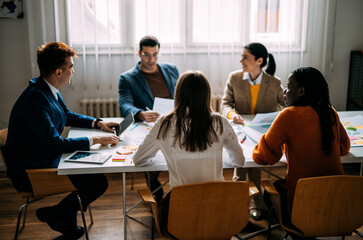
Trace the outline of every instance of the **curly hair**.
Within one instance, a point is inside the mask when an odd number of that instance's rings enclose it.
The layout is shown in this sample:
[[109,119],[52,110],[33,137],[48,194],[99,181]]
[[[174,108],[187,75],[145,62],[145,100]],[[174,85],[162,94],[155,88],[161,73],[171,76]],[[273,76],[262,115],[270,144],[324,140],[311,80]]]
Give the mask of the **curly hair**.
[[49,77],[55,70],[63,67],[66,63],[66,57],[77,57],[75,50],[66,44],[61,42],[50,42],[43,45],[37,49],[37,61],[41,76],[45,78]]

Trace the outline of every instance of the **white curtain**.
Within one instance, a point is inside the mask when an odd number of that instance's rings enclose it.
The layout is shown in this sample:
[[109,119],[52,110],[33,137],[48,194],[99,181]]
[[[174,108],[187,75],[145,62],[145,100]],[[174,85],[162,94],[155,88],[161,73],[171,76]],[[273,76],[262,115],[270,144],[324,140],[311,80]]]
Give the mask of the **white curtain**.
[[[190,69],[202,70],[208,78],[214,95],[222,95],[227,78],[230,72],[241,69],[240,56],[244,45],[252,41],[262,42],[275,57],[277,69],[275,75],[281,78],[284,85],[290,72],[300,66],[313,66],[324,72],[326,63],[325,56],[330,49],[326,49],[329,30],[332,26],[327,18],[334,13],[335,0],[322,1],[316,0],[235,0],[228,1],[220,0],[113,0],[53,0],[55,1],[34,0],[30,5],[33,22],[30,30],[36,32],[40,29],[41,37],[32,36],[34,49],[44,42],[55,41],[64,41],[75,48],[79,57],[75,62],[76,73],[73,77],[72,86],[63,94],[77,95],[75,102],[84,98],[103,97],[118,97],[118,78],[121,73],[133,67],[139,59],[137,54],[139,40],[143,35],[152,34],[159,38],[161,45],[159,62],[175,63],[181,73]],[[40,22],[40,27],[33,21]],[[282,31],[281,35],[275,32]]]

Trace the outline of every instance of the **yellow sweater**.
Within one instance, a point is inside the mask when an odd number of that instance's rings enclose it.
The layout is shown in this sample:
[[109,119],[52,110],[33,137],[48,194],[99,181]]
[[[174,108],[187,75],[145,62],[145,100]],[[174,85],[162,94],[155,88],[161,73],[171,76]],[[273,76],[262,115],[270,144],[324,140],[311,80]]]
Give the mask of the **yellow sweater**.
[[255,114],[255,110],[257,102],[258,96],[260,89],[261,84],[253,85],[250,84],[249,86],[250,94],[251,110],[251,114]]
[[[261,84],[253,85],[250,84],[249,86],[250,94],[251,110],[251,114],[255,114],[255,110],[257,102],[258,96],[260,89]],[[227,118],[231,120],[236,113],[236,111],[231,111],[227,114]]]

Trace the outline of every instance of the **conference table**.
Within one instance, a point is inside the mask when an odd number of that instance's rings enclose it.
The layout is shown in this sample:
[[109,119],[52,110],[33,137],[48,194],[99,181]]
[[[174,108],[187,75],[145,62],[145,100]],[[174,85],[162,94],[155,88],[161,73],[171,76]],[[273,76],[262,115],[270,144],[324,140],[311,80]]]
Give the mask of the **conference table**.
[[[123,195],[123,214],[124,220],[123,224],[124,232],[124,239],[127,239],[127,212],[130,211],[126,209],[126,173],[158,171],[167,171],[168,169],[163,155],[160,150],[152,161],[150,165],[141,167],[136,167],[132,160],[132,154],[128,155],[124,161],[113,161],[111,158],[102,164],[68,162],[64,160],[72,153],[63,154],[58,168],[58,175],[84,174],[101,173],[122,173]],[[122,134],[120,142],[115,146],[101,146],[98,144],[91,146],[91,151],[98,151],[104,154],[116,155],[116,151],[131,146],[141,144],[145,136],[153,126],[153,123],[138,122],[132,125]],[[241,145],[244,151],[245,161],[243,168],[248,168],[261,167],[265,168],[282,166],[286,166],[286,159],[284,155],[280,162],[272,166],[266,165],[262,166],[255,163],[252,159],[252,152],[253,148],[256,143],[256,138],[250,137],[247,131],[247,127],[237,124],[232,124],[239,140],[240,141],[246,133],[247,139]],[[361,163],[360,174],[362,176],[363,166],[363,147],[352,147],[349,153],[341,157],[341,163]],[[101,130],[95,129],[76,128],[72,127],[69,132],[68,137],[73,138],[88,136],[94,136],[108,134]],[[338,112],[341,119],[352,117],[359,115],[363,115],[363,111],[350,111],[348,112]],[[223,168],[235,168],[230,164],[228,155],[224,150],[223,155]],[[246,125],[252,121],[255,115],[243,115]],[[104,121],[109,121],[120,122],[123,118],[105,118]]]

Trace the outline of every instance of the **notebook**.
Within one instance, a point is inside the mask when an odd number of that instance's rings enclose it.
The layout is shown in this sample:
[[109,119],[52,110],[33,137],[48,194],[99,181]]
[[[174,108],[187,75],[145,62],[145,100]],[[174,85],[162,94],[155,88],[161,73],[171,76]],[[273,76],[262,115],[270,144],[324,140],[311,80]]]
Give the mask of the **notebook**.
[[116,136],[120,136],[133,122],[134,124],[134,117],[132,112],[130,112],[121,122],[120,124],[115,127],[113,127],[114,133]]
[[83,163],[92,163],[101,164],[105,162],[110,158],[112,157],[112,154],[106,153],[102,153],[94,151],[76,151],[73,153],[64,160],[68,162]]

